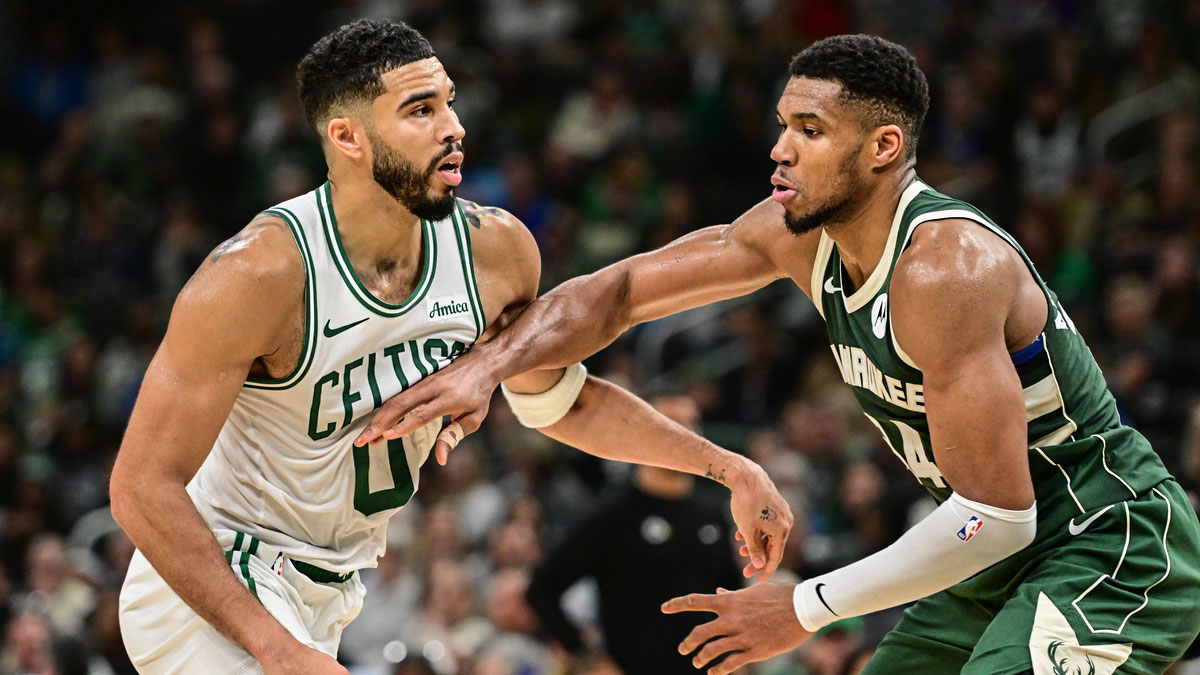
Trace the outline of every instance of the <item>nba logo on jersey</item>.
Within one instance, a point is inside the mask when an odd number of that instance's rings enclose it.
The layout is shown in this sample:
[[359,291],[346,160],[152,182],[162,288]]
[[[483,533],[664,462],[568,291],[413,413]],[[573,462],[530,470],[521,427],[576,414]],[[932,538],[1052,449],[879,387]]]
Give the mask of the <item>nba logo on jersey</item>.
[[976,516],[973,515],[957,533],[958,538],[964,542],[969,541],[983,526],[983,521]]

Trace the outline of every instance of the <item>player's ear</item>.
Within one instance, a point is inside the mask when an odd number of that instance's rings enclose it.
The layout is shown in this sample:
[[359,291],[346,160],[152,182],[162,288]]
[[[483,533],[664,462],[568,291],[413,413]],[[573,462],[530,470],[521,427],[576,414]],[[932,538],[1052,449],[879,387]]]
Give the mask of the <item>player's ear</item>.
[[361,122],[353,117],[344,116],[331,118],[327,123],[326,132],[326,140],[334,150],[354,159],[362,159],[367,156],[368,150],[365,131]]
[[896,124],[888,124],[876,128],[871,135],[868,146],[872,168],[881,168],[890,164],[899,157],[903,157],[905,139],[903,130]]

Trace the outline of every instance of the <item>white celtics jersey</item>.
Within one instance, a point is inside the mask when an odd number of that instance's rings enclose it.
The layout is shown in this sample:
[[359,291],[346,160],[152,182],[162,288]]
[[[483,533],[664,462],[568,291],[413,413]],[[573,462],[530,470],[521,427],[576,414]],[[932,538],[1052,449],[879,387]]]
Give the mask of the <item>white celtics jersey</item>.
[[480,337],[485,323],[475,281],[467,227],[459,209],[449,218],[435,223],[423,221],[424,269],[408,300],[395,306],[375,298],[357,277],[343,249],[327,184],[266,211],[284,219],[292,229],[307,268],[305,337],[300,361],[292,373],[278,381],[248,378],[210,454],[188,488],[207,524],[247,533],[298,559],[340,574],[373,565],[384,549],[386,522],[416,492],[419,470],[433,444],[441,423],[433,423],[403,439],[356,449],[352,443],[379,404],[445,365]]

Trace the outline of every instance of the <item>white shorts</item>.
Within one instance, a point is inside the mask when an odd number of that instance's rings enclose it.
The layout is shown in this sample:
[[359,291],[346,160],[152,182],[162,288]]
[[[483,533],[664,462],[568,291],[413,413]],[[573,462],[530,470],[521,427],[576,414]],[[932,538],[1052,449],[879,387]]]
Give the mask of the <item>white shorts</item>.
[[[144,675],[211,675],[215,674],[250,675],[263,672],[256,660],[246,651],[217,631],[182,601],[138,550],[132,559],[119,599],[120,627],[126,649],[138,672]],[[359,613],[366,592],[358,573],[343,581],[318,582],[298,571],[294,562],[269,545],[247,535],[218,528],[213,534],[223,549],[236,577],[255,594],[269,612],[302,643],[335,657],[342,631]]]

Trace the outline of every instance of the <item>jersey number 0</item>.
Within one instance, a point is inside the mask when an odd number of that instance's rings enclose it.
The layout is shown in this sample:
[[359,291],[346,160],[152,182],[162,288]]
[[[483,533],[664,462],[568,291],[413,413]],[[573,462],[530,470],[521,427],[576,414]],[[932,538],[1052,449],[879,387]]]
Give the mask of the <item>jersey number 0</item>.
[[370,446],[353,447],[353,457],[355,471],[354,506],[357,511],[367,516],[386,510],[398,508],[405,505],[413,495],[415,490],[402,439],[387,440],[388,469],[392,479],[392,487],[372,492],[370,490],[369,473],[371,469]]

